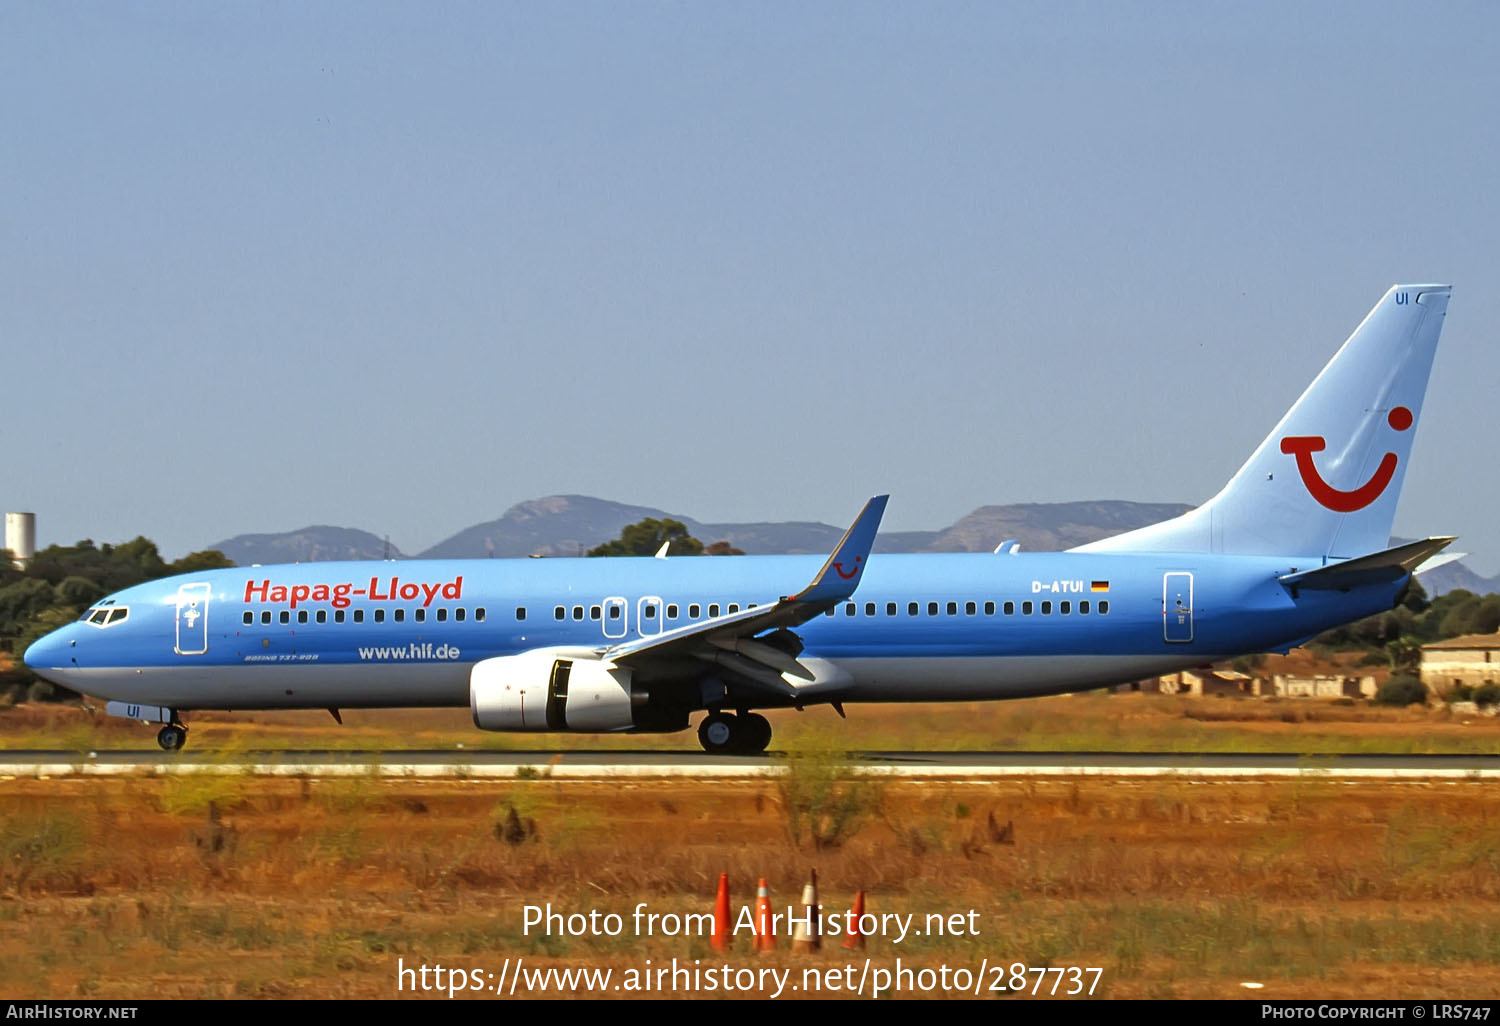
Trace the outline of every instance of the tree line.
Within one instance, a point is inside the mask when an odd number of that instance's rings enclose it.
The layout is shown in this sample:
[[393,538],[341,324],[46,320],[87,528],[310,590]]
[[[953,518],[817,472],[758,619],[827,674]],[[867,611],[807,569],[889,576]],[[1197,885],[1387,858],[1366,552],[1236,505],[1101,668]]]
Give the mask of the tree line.
[[20,662],[26,647],[46,633],[80,617],[93,604],[112,592],[161,577],[235,565],[217,550],[195,552],[173,562],[164,561],[155,543],[139,536],[132,541],[116,545],[85,540],[71,546],[52,545],[40,551],[22,568],[17,568],[10,552],[0,549],[0,653],[0,701],[7,704],[24,699],[35,701],[73,697],[72,693],[38,678]]

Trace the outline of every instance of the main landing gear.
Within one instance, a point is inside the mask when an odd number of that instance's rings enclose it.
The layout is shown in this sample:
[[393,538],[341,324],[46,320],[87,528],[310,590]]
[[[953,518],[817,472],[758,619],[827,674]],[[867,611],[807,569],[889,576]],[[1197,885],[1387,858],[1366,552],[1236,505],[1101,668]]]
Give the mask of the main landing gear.
[[764,752],[772,739],[772,727],[766,718],[757,714],[745,712],[734,714],[717,711],[711,713],[703,720],[698,729],[698,737],[704,749],[711,754],[755,755]]
[[171,752],[180,750],[185,743],[187,735],[187,728],[179,723],[173,722],[161,728],[157,736],[158,744],[163,750]]

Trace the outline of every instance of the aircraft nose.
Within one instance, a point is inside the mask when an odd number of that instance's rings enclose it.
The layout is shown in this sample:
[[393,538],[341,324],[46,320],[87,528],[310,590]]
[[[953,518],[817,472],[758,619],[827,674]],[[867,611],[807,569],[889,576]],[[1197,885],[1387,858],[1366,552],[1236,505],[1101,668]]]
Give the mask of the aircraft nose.
[[72,633],[65,628],[53,631],[32,643],[23,654],[23,661],[28,668],[36,671],[68,665],[70,660],[69,650],[74,646],[68,635]]

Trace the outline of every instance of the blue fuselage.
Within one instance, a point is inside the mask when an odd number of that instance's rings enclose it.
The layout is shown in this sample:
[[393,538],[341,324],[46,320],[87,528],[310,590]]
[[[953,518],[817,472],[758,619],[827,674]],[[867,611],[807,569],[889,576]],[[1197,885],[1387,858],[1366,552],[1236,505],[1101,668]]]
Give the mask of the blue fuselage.
[[[43,676],[87,694],[175,710],[468,705],[470,672],[476,661],[543,648],[600,650],[749,607],[775,603],[820,568],[821,556],[485,560],[320,563],[216,570],[148,583],[117,593],[28,649],[25,660]],[[851,598],[796,628],[801,658],[817,679],[799,682],[809,700],[906,701],[1010,698],[1085,689],[1195,666],[1242,653],[1282,650],[1331,626],[1391,607],[1406,579],[1345,590],[1290,590],[1277,576],[1317,565],[1315,558],[1083,553],[875,555]],[[714,669],[691,662],[659,671],[664,683],[683,684]],[[764,706],[793,703],[760,695],[734,704]]]

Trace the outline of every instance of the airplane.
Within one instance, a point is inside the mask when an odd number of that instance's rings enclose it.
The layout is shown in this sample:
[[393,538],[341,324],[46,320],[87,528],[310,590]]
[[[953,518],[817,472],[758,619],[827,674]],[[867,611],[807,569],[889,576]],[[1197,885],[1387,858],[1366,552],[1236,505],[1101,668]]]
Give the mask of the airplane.
[[755,754],[768,748],[772,727],[757,709],[855,703],[1008,699],[1100,688],[1259,652],[1286,651],[1330,628],[1392,607],[1402,599],[1415,572],[1454,539],[1439,536],[1390,547],[1390,534],[1451,286],[1415,284],[1392,286],[1226,486],[1202,506],[1174,519],[1058,553],[1023,553],[1011,542],[990,553],[871,554],[887,496],[871,498],[827,558],[803,556],[615,558],[334,562],[210,570],[149,582],[114,593],[28,647],[23,659],[40,677],[106,700],[108,713],[162,725],[157,742],[171,752],[186,742],[185,711],[327,708],[339,722],[344,708],[469,706],[475,727],[489,731],[676,732],[701,711],[698,739],[710,753]]

